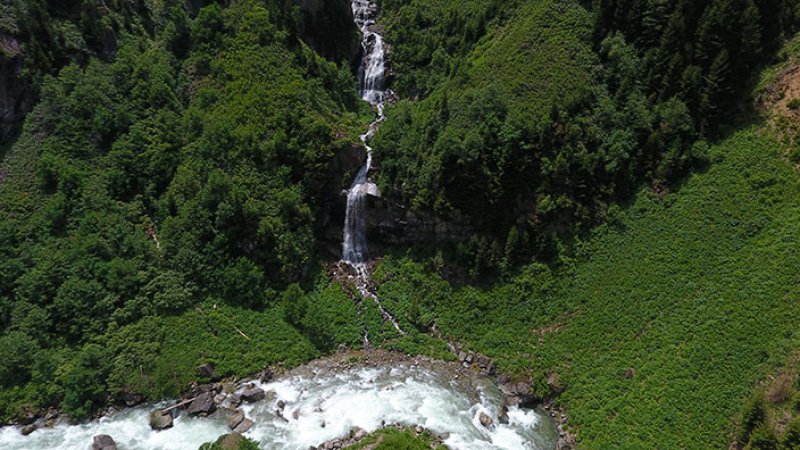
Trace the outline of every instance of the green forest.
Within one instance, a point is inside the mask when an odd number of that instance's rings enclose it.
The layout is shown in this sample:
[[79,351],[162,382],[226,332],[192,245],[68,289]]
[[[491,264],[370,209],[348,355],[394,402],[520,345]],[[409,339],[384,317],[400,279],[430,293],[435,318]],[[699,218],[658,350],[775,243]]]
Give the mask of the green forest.
[[[360,36],[347,0],[80,0],[1,0],[0,13],[0,103],[0,137],[0,418],[4,423],[54,407],[77,423],[135,394],[153,402],[177,397],[198,380],[197,366],[211,362],[220,376],[245,377],[271,366],[294,367],[342,348],[361,349],[365,329],[374,347],[453,361],[447,340],[490,357],[505,374],[533,380],[537,394],[566,411],[579,448],[800,450],[800,176],[800,70],[800,0],[378,0],[378,23],[387,44],[390,100],[374,139],[374,179],[383,196],[370,212],[399,221],[413,217],[467,232],[468,237],[439,231],[395,239],[372,229],[375,292],[406,333],[400,335],[374,302],[356,302],[357,289],[330,275],[339,258],[344,217],[342,195],[362,162],[346,164],[376,113],[358,94]],[[357,448],[430,448],[434,441],[387,428]],[[550,397],[553,378],[566,388]]]

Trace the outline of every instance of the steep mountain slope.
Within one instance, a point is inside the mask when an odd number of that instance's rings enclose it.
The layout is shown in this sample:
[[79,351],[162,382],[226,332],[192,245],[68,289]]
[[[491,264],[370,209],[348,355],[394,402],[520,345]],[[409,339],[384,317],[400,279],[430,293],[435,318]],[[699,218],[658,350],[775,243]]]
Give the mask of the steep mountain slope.
[[[18,403],[60,404],[73,416],[84,416],[104,403],[112,360],[127,349],[124,345],[109,353],[106,344],[125,325],[184,312],[202,303],[225,303],[259,309],[275,303],[275,291],[300,278],[314,266],[316,229],[325,223],[331,195],[335,198],[342,174],[331,170],[334,155],[351,148],[367,115],[358,101],[348,61],[339,66],[322,58],[283,20],[290,11],[274,12],[254,1],[243,1],[224,8],[215,3],[201,9],[195,19],[180,5],[152,40],[148,35],[130,36],[111,64],[92,58],[85,67],[72,63],[42,83],[42,99],[26,121],[26,128],[4,162],[0,186],[0,274],[1,351],[11,355],[24,347],[28,356],[19,367],[17,358],[4,363],[0,384],[9,389],[33,381],[29,391],[4,389],[3,411],[9,414]],[[134,346],[140,350],[162,341],[161,327],[146,327],[148,339]],[[275,312],[275,343],[285,329],[297,333]],[[191,377],[192,369],[176,362],[166,368]],[[158,351],[140,355],[150,361],[159,357]],[[148,392],[164,392],[163,386],[147,386]],[[117,390],[134,388],[117,382]],[[192,362],[200,353],[188,351]]]
[[755,127],[736,133],[711,149],[713,163],[706,172],[691,176],[678,192],[662,199],[647,190],[582,244],[576,261],[554,273],[542,266],[527,267],[511,281],[487,290],[454,286],[437,279],[435,259],[413,262],[406,257],[385,259],[377,277],[383,302],[419,326],[435,324],[444,333],[500,360],[501,367],[535,375],[544,394],[548,389],[544,381],[554,372],[567,388],[557,401],[569,411],[570,423],[584,448],[724,448],[731,440],[733,421],[755,381],[798,344],[798,310],[797,247],[800,236],[798,200],[800,193],[797,174],[781,160],[781,148],[767,131]]

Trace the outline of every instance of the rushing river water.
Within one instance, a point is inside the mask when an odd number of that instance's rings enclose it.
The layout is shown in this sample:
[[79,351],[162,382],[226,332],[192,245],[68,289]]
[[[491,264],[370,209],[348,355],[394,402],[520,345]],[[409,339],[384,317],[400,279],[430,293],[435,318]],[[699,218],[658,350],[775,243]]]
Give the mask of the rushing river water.
[[[259,386],[269,393],[265,401],[242,405],[242,411],[256,424],[244,435],[254,440],[265,450],[304,450],[330,439],[345,436],[356,426],[371,432],[387,424],[420,425],[436,433],[450,435],[444,442],[454,450],[552,450],[557,435],[552,420],[534,410],[509,408],[509,424],[498,424],[498,413],[504,399],[490,378],[478,378],[467,387],[454,381],[451,371],[440,371],[432,368],[402,364],[391,367],[356,368],[288,376]],[[116,440],[120,450],[197,450],[200,445],[230,431],[227,426],[228,413],[221,410],[208,418],[191,418],[184,414],[177,417],[173,428],[162,431],[150,431],[147,414],[155,407],[151,405],[131,409],[82,425],[60,424],[52,428],[39,429],[28,436],[22,436],[17,428],[5,427],[0,432],[0,448],[4,450],[89,450],[94,435],[108,434]],[[491,431],[480,424],[479,418],[481,411],[494,418],[496,426]],[[282,415],[277,414],[279,400],[285,403]]]

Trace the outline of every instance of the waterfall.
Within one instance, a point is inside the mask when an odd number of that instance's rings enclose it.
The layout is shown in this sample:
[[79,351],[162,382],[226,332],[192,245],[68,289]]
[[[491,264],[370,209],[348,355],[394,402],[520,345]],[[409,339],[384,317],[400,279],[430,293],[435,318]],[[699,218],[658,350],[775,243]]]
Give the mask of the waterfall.
[[[347,200],[342,249],[342,261],[354,269],[356,274],[356,286],[363,299],[370,299],[374,301],[384,319],[390,322],[400,334],[405,335],[396,319],[384,308],[376,295],[370,291],[370,283],[367,265],[369,258],[366,234],[366,211],[368,195],[378,195],[378,188],[368,179],[373,160],[372,149],[369,144],[379,125],[384,119],[384,103],[386,95],[385,84],[385,49],[381,35],[371,29],[377,16],[377,5],[367,0],[353,0],[351,4],[355,22],[362,35],[362,56],[358,73],[358,92],[361,98],[376,108],[377,112],[375,120],[371,123],[366,133],[359,136],[367,151],[366,160],[357,173],[347,193]],[[369,340],[366,328],[363,336],[365,349],[369,349]]]
[[369,257],[366,236],[366,195],[377,195],[377,187],[368,179],[372,163],[372,149],[368,144],[375,132],[379,123],[384,119],[383,106],[385,96],[384,85],[385,65],[384,56],[385,52],[382,37],[369,29],[375,24],[377,9],[376,5],[366,0],[355,0],[351,3],[355,22],[362,34],[362,57],[358,74],[358,94],[377,109],[377,116],[361,139],[367,150],[367,158],[356,175],[347,194],[347,203],[342,250],[342,260],[355,267],[366,263]]

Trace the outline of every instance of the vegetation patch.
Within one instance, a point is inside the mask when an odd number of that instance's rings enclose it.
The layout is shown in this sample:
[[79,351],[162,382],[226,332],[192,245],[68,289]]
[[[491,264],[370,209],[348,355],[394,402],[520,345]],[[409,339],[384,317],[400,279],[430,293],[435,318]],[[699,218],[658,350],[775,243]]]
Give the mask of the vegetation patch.
[[[420,316],[436,323],[442,333],[494,358],[501,370],[532,374],[542,392],[548,375],[555,372],[567,389],[556,401],[569,412],[570,422],[582,445],[592,448],[622,447],[715,448],[726,446],[733,431],[732,422],[755,382],[767,371],[771,361],[781,361],[798,345],[797,274],[798,255],[795,249],[800,240],[797,174],[780,159],[781,145],[754,127],[735,134],[710,150],[714,162],[706,172],[691,176],[678,192],[662,199],[648,191],[641,192],[634,203],[617,213],[614,221],[597,229],[590,239],[576,243],[576,259],[555,270],[541,265],[527,266],[508,280],[488,289],[453,285],[437,276],[434,258],[419,259],[406,254],[385,258],[378,272],[386,275],[378,293],[386,301],[410,302],[419,297]],[[541,333],[542,328],[555,321],[561,325],[552,332]]]

